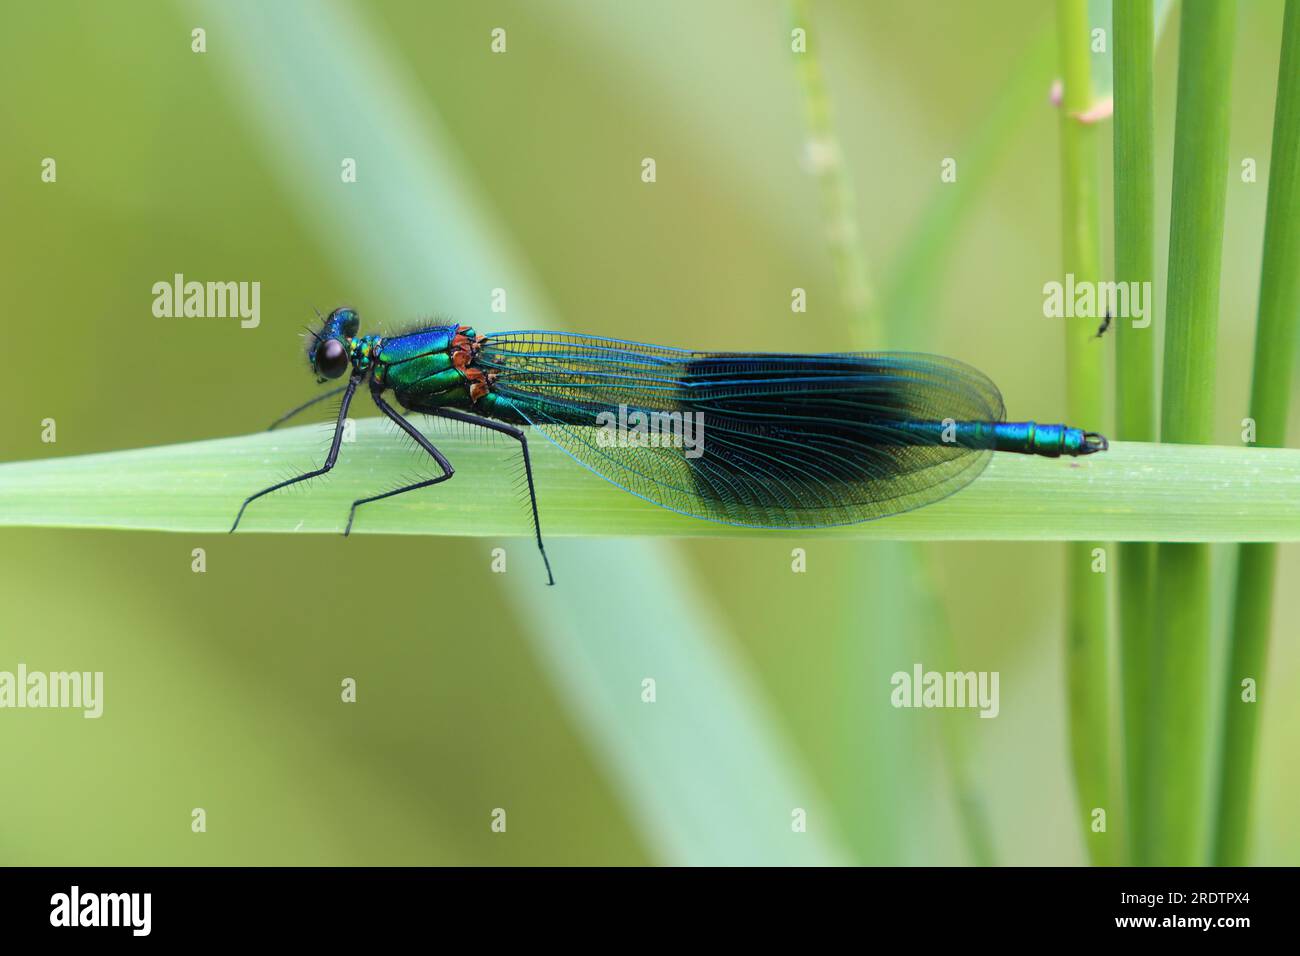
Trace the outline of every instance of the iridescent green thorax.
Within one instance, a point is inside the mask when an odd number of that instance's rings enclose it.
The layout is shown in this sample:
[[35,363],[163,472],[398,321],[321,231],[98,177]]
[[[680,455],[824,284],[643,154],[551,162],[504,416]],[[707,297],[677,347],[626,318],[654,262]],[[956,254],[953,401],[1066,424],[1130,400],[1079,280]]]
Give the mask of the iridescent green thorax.
[[477,366],[477,357],[484,341],[470,326],[435,326],[409,334],[385,338],[374,356],[374,381],[382,387],[393,389],[399,401],[408,409],[430,412],[449,407],[471,410],[488,395],[496,374],[487,372]]

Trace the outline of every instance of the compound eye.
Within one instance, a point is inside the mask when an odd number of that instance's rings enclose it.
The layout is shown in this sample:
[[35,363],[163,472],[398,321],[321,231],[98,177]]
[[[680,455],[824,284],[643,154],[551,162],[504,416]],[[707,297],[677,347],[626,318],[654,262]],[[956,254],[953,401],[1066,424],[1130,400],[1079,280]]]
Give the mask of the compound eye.
[[333,379],[340,377],[347,370],[349,362],[346,349],[341,341],[331,338],[321,343],[316,352],[316,370],[323,377]]

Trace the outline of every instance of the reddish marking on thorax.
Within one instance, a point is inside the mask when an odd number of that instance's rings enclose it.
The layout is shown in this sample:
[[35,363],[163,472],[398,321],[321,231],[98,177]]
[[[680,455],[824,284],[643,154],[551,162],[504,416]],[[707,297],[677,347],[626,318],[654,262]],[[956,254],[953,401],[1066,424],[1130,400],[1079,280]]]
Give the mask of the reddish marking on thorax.
[[487,340],[486,336],[465,334],[473,331],[469,326],[461,325],[457,329],[449,348],[449,353],[453,367],[462,372],[469,384],[469,393],[471,402],[476,402],[487,394],[497,378],[497,372],[486,372],[476,366],[477,355]]

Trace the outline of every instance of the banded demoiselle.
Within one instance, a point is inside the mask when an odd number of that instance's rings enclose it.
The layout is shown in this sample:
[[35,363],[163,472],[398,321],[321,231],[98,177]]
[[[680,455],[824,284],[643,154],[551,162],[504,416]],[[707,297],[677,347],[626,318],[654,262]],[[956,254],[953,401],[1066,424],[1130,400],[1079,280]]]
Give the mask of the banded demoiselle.
[[890,352],[821,354],[697,352],[577,334],[526,330],[482,335],[467,325],[432,325],[390,336],[359,336],[360,318],[354,309],[338,308],[325,317],[320,331],[310,330],[306,356],[319,384],[349,374],[348,382],[282,415],[271,427],[336,394],[343,393],[330,450],[322,467],[263,489],[243,501],[231,532],[251,501],[291,484],[324,474],[335,466],[350,404],[357,389],[366,382],[374,403],[434,460],[441,474],[353,502],[343,534],[349,534],[359,506],[444,482],[455,474],[451,462],[383,396],[389,390],[404,409],[492,429],[520,442],[534,530],[550,583],[554,581],[544,547],[526,435],[519,426],[533,426],[582,465],[646,501],[683,514],[732,525],[777,529],[813,528],[862,522],[922,507],[950,495],[978,477],[994,451],[1053,457],[1089,455],[1109,447],[1104,436],[1067,426],[1005,421],[1001,393],[985,375],[958,361],[934,355]]

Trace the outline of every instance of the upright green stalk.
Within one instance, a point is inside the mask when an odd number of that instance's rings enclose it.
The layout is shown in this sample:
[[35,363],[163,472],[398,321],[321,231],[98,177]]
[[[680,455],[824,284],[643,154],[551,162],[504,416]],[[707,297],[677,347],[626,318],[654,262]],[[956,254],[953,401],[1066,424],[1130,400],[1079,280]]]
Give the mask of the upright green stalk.
[[[1259,445],[1280,447],[1285,443],[1294,357],[1300,325],[1300,189],[1300,0],[1289,0],[1286,5],[1275,114],[1250,412]],[[1249,817],[1259,704],[1243,699],[1243,680],[1253,680],[1257,694],[1263,691],[1274,582],[1276,544],[1251,544],[1240,547],[1236,581],[1230,656],[1227,674],[1213,859],[1217,865],[1243,865],[1249,852]]]
[[[852,331],[861,338],[862,348],[880,348],[881,328],[872,308],[874,299],[857,223],[852,183],[845,174],[840,142],[835,130],[831,100],[826,88],[819,58],[813,46],[818,40],[806,34],[807,51],[794,57],[802,90],[809,136],[808,159],[819,187],[825,228],[843,305],[855,321]],[[793,26],[808,31],[811,20],[807,0],[790,0],[790,19]]]
[[[1067,618],[1067,677],[1070,719],[1071,752],[1080,819],[1091,861],[1098,864],[1118,862],[1117,848],[1108,833],[1093,832],[1093,811],[1100,808],[1109,816],[1114,812],[1109,783],[1108,672],[1107,656],[1108,596],[1106,575],[1094,572],[1095,550],[1104,547],[1091,541],[1067,544],[1066,596]],[[1090,31],[1086,0],[1058,0],[1058,39],[1063,81],[1062,126],[1063,256],[1065,273],[1074,275],[1076,282],[1097,282],[1100,273],[1098,144],[1096,127],[1077,118],[1091,106]],[[1069,420],[1091,430],[1103,428],[1102,353],[1091,340],[1096,330],[1095,319],[1075,319],[1066,323],[1067,411]]]
[[[1161,423],[1164,443],[1210,444],[1213,434],[1217,322],[1227,168],[1230,74],[1236,10],[1235,0],[1184,0],[1181,23]],[[1203,862],[1207,722],[1209,717],[1210,553],[1205,544],[1162,544],[1157,547],[1156,570],[1157,626],[1151,676],[1153,731],[1145,757],[1149,760],[1150,854],[1138,862],[1165,865],[1195,865]]]
[[[1157,439],[1155,388],[1155,304],[1150,293],[1154,279],[1154,187],[1153,76],[1154,24],[1152,0],[1124,0],[1113,7],[1114,73],[1114,177],[1115,279],[1141,291],[1147,308],[1141,327],[1125,316],[1115,318],[1116,356],[1116,437],[1123,440],[1149,442]],[[1148,543],[1124,543],[1119,546],[1120,643],[1125,771],[1127,800],[1126,831],[1133,861],[1147,855],[1140,845],[1151,831],[1144,776],[1150,765],[1143,748],[1144,736],[1152,724],[1146,704],[1153,677],[1150,658],[1153,626],[1152,604],[1154,547]]]

